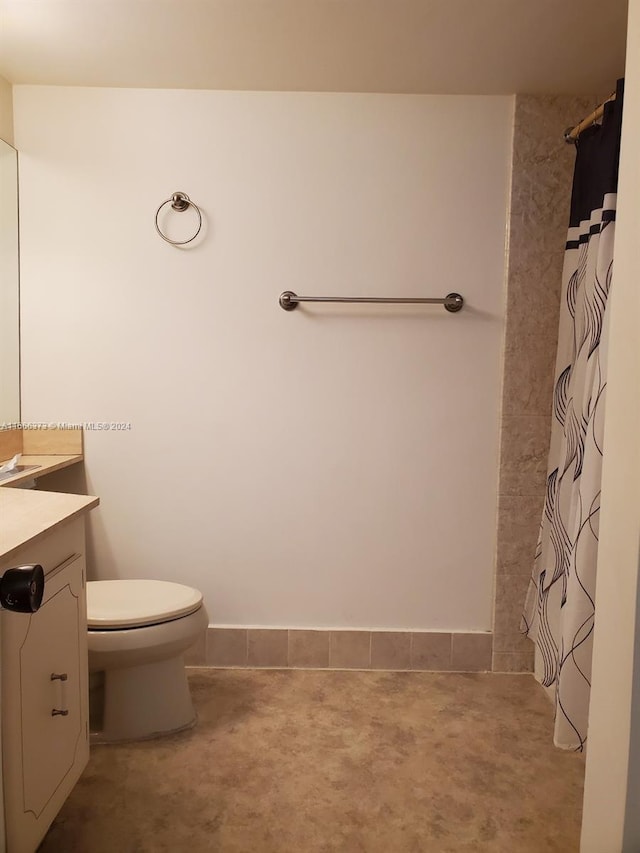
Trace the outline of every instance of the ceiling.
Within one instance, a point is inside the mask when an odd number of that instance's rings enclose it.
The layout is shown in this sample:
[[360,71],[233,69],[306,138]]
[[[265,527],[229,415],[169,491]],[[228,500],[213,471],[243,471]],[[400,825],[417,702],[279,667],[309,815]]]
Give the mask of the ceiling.
[[171,88],[432,93],[437,94],[580,93],[609,92],[624,71],[627,0],[358,0],[0,0],[0,75],[15,84]]

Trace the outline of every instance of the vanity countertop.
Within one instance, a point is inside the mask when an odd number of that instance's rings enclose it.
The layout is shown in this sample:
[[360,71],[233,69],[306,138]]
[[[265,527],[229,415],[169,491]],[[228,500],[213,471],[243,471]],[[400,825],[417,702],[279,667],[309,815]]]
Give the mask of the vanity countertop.
[[0,488],[0,562],[10,556],[25,545],[36,541],[67,521],[99,505],[99,498],[94,496],[57,493],[31,490]]
[[14,475],[0,480],[0,487],[9,487],[16,486],[26,481],[37,478],[77,463],[83,460],[83,454],[77,454],[73,455],[21,455],[19,462],[20,465],[29,466],[38,466],[25,471],[21,471]]

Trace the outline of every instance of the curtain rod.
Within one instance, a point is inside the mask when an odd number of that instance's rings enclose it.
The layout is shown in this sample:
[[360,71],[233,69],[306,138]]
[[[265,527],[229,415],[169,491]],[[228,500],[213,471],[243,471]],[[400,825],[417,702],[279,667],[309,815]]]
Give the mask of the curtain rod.
[[614,92],[589,115],[578,123],[574,128],[567,128],[564,134],[565,141],[570,144],[577,142],[580,133],[592,125],[603,116],[605,104],[610,102],[616,99],[616,92]]

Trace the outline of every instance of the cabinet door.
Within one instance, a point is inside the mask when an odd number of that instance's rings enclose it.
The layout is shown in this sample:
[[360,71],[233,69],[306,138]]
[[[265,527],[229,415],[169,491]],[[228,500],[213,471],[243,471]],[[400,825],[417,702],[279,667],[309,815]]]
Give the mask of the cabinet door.
[[88,756],[86,605],[83,556],[75,555],[45,580],[45,595],[40,610],[34,614],[2,613],[3,705],[3,759],[7,845],[9,853],[31,853],[37,846],[86,764]]

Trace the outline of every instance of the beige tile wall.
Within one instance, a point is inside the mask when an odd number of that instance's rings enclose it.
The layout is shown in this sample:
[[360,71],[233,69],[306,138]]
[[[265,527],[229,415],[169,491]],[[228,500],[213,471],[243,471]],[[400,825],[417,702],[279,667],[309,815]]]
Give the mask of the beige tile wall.
[[601,98],[566,96],[522,96],[516,96],[510,221],[499,487],[493,654],[493,670],[506,672],[531,671],[533,663],[533,645],[519,631],[520,618],[531,571],[543,504],[551,420],[551,406],[556,349],[562,267],[568,221],[575,150],[563,141],[562,131],[590,112]]
[[219,628],[211,627],[198,640],[185,657],[186,665],[219,667],[361,669],[451,671],[487,671],[491,669],[492,653],[492,635],[488,633],[396,632],[388,631]]

